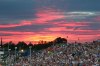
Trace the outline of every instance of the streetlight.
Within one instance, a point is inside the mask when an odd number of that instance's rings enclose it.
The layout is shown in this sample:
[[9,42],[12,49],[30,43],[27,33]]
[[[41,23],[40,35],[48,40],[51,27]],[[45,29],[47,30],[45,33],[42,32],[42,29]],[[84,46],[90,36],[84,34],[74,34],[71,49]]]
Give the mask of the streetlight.
[[9,51],[9,43],[8,45],[8,53]]
[[32,46],[29,46],[30,52],[30,66],[31,66],[31,50]]
[[6,66],[7,66],[8,62],[6,58]]
[[9,55],[10,57],[10,53],[11,49],[9,49]]
[[66,37],[67,39],[67,46],[68,44],[68,36]]
[[16,53],[17,47],[15,47],[15,65],[16,63]]
[[25,52],[23,51],[25,50],[21,49],[21,53]]
[[10,53],[11,49],[8,49],[9,53],[9,60],[10,58],[9,62],[9,66],[11,65]]

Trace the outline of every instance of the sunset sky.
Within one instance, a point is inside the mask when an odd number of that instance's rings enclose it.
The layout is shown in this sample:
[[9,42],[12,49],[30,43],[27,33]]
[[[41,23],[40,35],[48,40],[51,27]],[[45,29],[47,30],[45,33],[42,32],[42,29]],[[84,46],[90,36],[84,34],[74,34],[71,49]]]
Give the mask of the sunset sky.
[[30,42],[42,40],[47,41],[51,41],[55,39],[55,38],[60,36],[61,37],[67,38],[68,35],[68,38],[69,42],[78,41],[78,37],[81,42],[91,41],[95,40],[100,39],[100,0],[0,0],[0,37],[2,37],[5,42],[11,41],[16,42],[21,41]]

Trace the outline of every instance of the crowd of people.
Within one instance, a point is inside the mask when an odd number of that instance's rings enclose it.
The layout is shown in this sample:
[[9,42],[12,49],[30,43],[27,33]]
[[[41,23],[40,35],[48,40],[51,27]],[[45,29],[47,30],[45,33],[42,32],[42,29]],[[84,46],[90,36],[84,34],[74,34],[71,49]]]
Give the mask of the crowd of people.
[[[32,51],[31,57],[29,54],[29,56],[25,56],[19,57],[16,61],[16,63],[11,66],[100,66],[100,44],[98,43],[92,43],[84,44],[80,44],[74,43],[76,44],[57,44],[50,47],[46,49],[41,50],[36,52],[37,51]],[[13,59],[14,56],[12,55],[10,60]]]

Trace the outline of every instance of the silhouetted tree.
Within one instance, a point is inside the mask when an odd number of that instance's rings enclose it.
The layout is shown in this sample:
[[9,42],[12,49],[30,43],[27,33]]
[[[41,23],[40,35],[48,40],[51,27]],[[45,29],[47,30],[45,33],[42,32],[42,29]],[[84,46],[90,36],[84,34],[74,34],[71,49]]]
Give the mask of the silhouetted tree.
[[15,50],[15,45],[12,41],[10,42],[9,43],[9,49],[13,50],[11,51]]
[[15,48],[15,44],[11,41],[7,44],[9,44],[9,49],[14,50]]
[[33,44],[31,42],[28,44],[28,48],[31,46],[33,50]]
[[14,50],[15,46],[15,44],[11,41],[9,42],[4,44],[3,47],[5,50],[12,49],[10,50]]
[[7,50],[8,50],[8,43],[5,43],[3,46],[4,49]]
[[59,44],[60,43],[67,43],[67,40],[64,38],[59,37],[55,39],[54,42],[55,43]]
[[21,41],[23,42],[17,42],[19,43],[15,46],[20,50],[21,49],[25,49],[23,50],[28,49],[28,46],[25,42]]
[[4,47],[7,51],[8,49],[8,45],[9,47],[9,49],[14,50],[15,50],[15,47],[17,47],[17,50],[21,50],[21,49],[25,50],[29,49],[29,46],[32,46],[32,49],[35,50],[40,50],[45,49],[55,44],[63,43],[67,43],[67,40],[64,38],[59,37],[57,38],[53,41],[49,42],[43,41],[39,41],[39,44],[35,45],[34,45],[30,42],[31,43],[27,44],[26,43],[22,41],[23,42],[19,42],[15,45],[12,41],[9,42],[4,44]]
[[31,42],[27,45],[29,46],[33,46],[33,44]]
[[54,44],[48,43],[46,44],[42,44],[34,45],[33,48],[35,50],[40,50],[45,49],[53,45]]

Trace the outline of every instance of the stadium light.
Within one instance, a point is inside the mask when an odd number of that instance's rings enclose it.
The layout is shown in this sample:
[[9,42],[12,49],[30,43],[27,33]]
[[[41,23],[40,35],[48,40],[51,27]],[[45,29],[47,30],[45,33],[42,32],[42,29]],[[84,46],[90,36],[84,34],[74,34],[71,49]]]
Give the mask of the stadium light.
[[31,50],[32,46],[29,46],[30,52],[30,66],[31,66]]
[[22,54],[24,51],[22,48],[21,50]]
[[[8,49],[9,53],[9,59],[10,59],[10,54],[11,49]],[[11,65],[11,60],[10,60],[9,61],[9,65]]]
[[17,47],[15,47],[15,65],[16,63],[16,53]]

